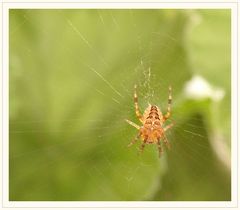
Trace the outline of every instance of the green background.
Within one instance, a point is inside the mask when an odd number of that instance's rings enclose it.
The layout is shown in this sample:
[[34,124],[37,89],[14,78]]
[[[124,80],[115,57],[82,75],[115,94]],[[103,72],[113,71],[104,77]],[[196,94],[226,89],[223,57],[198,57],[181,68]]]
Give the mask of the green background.
[[[230,10],[170,10],[163,9],[147,10],[35,10],[12,9],[9,14],[10,66],[9,72],[10,96],[10,169],[9,190],[10,201],[137,201],[141,200],[198,201],[222,201],[231,200],[230,136],[231,122],[231,93],[230,38],[231,14]],[[127,145],[136,136],[138,131],[123,120],[128,119],[140,125],[135,115],[133,103],[133,85],[138,84],[139,105],[142,113],[149,103],[158,105],[165,114],[166,110],[169,84],[173,89],[172,117],[165,125],[175,122],[175,126],[167,131],[167,137],[173,147],[169,150],[164,147],[164,155],[159,159],[156,145],[147,145],[143,154],[138,155],[139,142],[127,149]],[[186,83],[195,75],[201,75],[212,88],[221,88],[225,93],[223,99],[218,101],[209,96],[200,99],[188,98],[184,90]]]

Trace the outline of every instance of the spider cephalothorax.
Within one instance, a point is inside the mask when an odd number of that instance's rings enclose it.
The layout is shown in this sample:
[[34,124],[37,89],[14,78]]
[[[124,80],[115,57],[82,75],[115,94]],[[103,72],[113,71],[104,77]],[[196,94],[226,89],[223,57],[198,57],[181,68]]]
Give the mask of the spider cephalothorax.
[[167,112],[164,116],[158,106],[149,104],[143,115],[140,112],[138,104],[138,100],[136,90],[137,86],[135,85],[134,99],[135,107],[136,114],[138,118],[143,125],[141,126],[138,125],[128,120],[125,121],[129,123],[129,124],[133,126],[139,130],[139,132],[136,138],[132,140],[132,142],[127,146],[130,146],[136,142],[139,138],[143,141],[142,142],[140,149],[141,153],[144,150],[145,144],[151,144],[153,143],[158,145],[159,155],[160,156],[162,152],[160,141],[161,139],[169,149],[170,145],[166,137],[165,132],[174,125],[172,123],[164,127],[164,124],[166,120],[170,117],[171,111],[171,104],[172,100],[171,91],[171,87],[169,87],[169,92],[168,103]]

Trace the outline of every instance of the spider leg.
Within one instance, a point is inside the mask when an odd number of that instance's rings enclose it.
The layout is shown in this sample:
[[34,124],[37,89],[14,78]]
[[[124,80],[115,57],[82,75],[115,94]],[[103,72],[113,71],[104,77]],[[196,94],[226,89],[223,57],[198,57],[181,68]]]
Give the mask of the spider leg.
[[129,147],[136,143],[136,142],[139,138],[140,136],[140,132],[128,145],[127,147]]
[[148,139],[144,139],[144,140],[140,147],[139,152],[140,153],[142,153],[145,147],[147,140]]
[[162,151],[163,153],[162,148],[160,142],[160,137],[157,141],[157,144],[159,153],[159,157],[161,157]]
[[172,123],[170,124],[165,127],[164,128],[164,132],[165,132],[169,129],[174,126],[174,123]]
[[169,90],[168,103],[167,112],[164,116],[164,121],[165,121],[169,118],[171,114],[171,110],[172,98],[172,90],[171,86],[169,86]]
[[163,136],[163,141],[164,143],[167,147],[169,150],[171,147],[171,146],[167,139],[167,138],[164,134]]
[[125,121],[131,125],[139,130],[140,128],[140,126],[129,120],[125,119]]
[[134,88],[134,102],[136,115],[137,117],[140,121],[141,122],[143,123],[142,114],[140,112],[138,102],[137,89],[137,85],[135,85]]

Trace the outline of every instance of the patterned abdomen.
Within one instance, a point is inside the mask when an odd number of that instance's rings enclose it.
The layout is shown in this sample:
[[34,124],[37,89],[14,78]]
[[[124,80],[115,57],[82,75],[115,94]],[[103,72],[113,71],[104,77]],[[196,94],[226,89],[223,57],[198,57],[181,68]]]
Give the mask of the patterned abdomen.
[[144,114],[143,117],[144,124],[142,130],[142,140],[147,139],[146,143],[156,143],[158,138],[159,139],[162,135],[162,130],[161,119],[163,118],[162,114],[160,110],[157,106],[153,106],[149,105]]
[[153,105],[149,105],[149,106],[146,110],[143,117],[144,119],[144,124],[146,127],[150,127],[154,128],[155,127],[159,127],[161,125],[160,121],[162,117],[162,114],[158,107]]

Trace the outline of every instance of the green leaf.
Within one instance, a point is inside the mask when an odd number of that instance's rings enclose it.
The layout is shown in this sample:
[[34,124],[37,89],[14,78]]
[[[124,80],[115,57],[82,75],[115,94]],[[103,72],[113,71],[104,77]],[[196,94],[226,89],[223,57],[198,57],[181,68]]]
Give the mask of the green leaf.
[[212,104],[211,119],[212,127],[213,131],[223,137],[229,146],[230,148],[231,132],[231,43],[231,11],[226,9],[219,10],[198,10],[198,20],[194,28],[189,35],[189,49],[192,61],[192,66],[195,73],[201,75],[209,81],[213,86],[221,88],[225,93],[223,100]]
[[[167,173],[161,180],[163,184],[161,188],[152,200],[197,201],[227,201],[231,200],[230,152],[231,110],[231,90],[230,79],[231,75],[230,56],[230,22],[230,10],[199,10],[193,12],[191,21],[194,23],[188,30],[188,39],[187,43],[189,58],[194,76],[199,75],[206,81],[211,89],[220,89],[226,93],[222,100],[215,100],[216,96],[216,91],[206,94],[213,97],[207,97],[200,99],[182,100],[182,103],[173,112],[182,113],[185,117],[176,116],[178,127],[172,135],[173,143],[174,147],[168,159],[168,168]],[[198,91],[205,91],[199,86]]]

